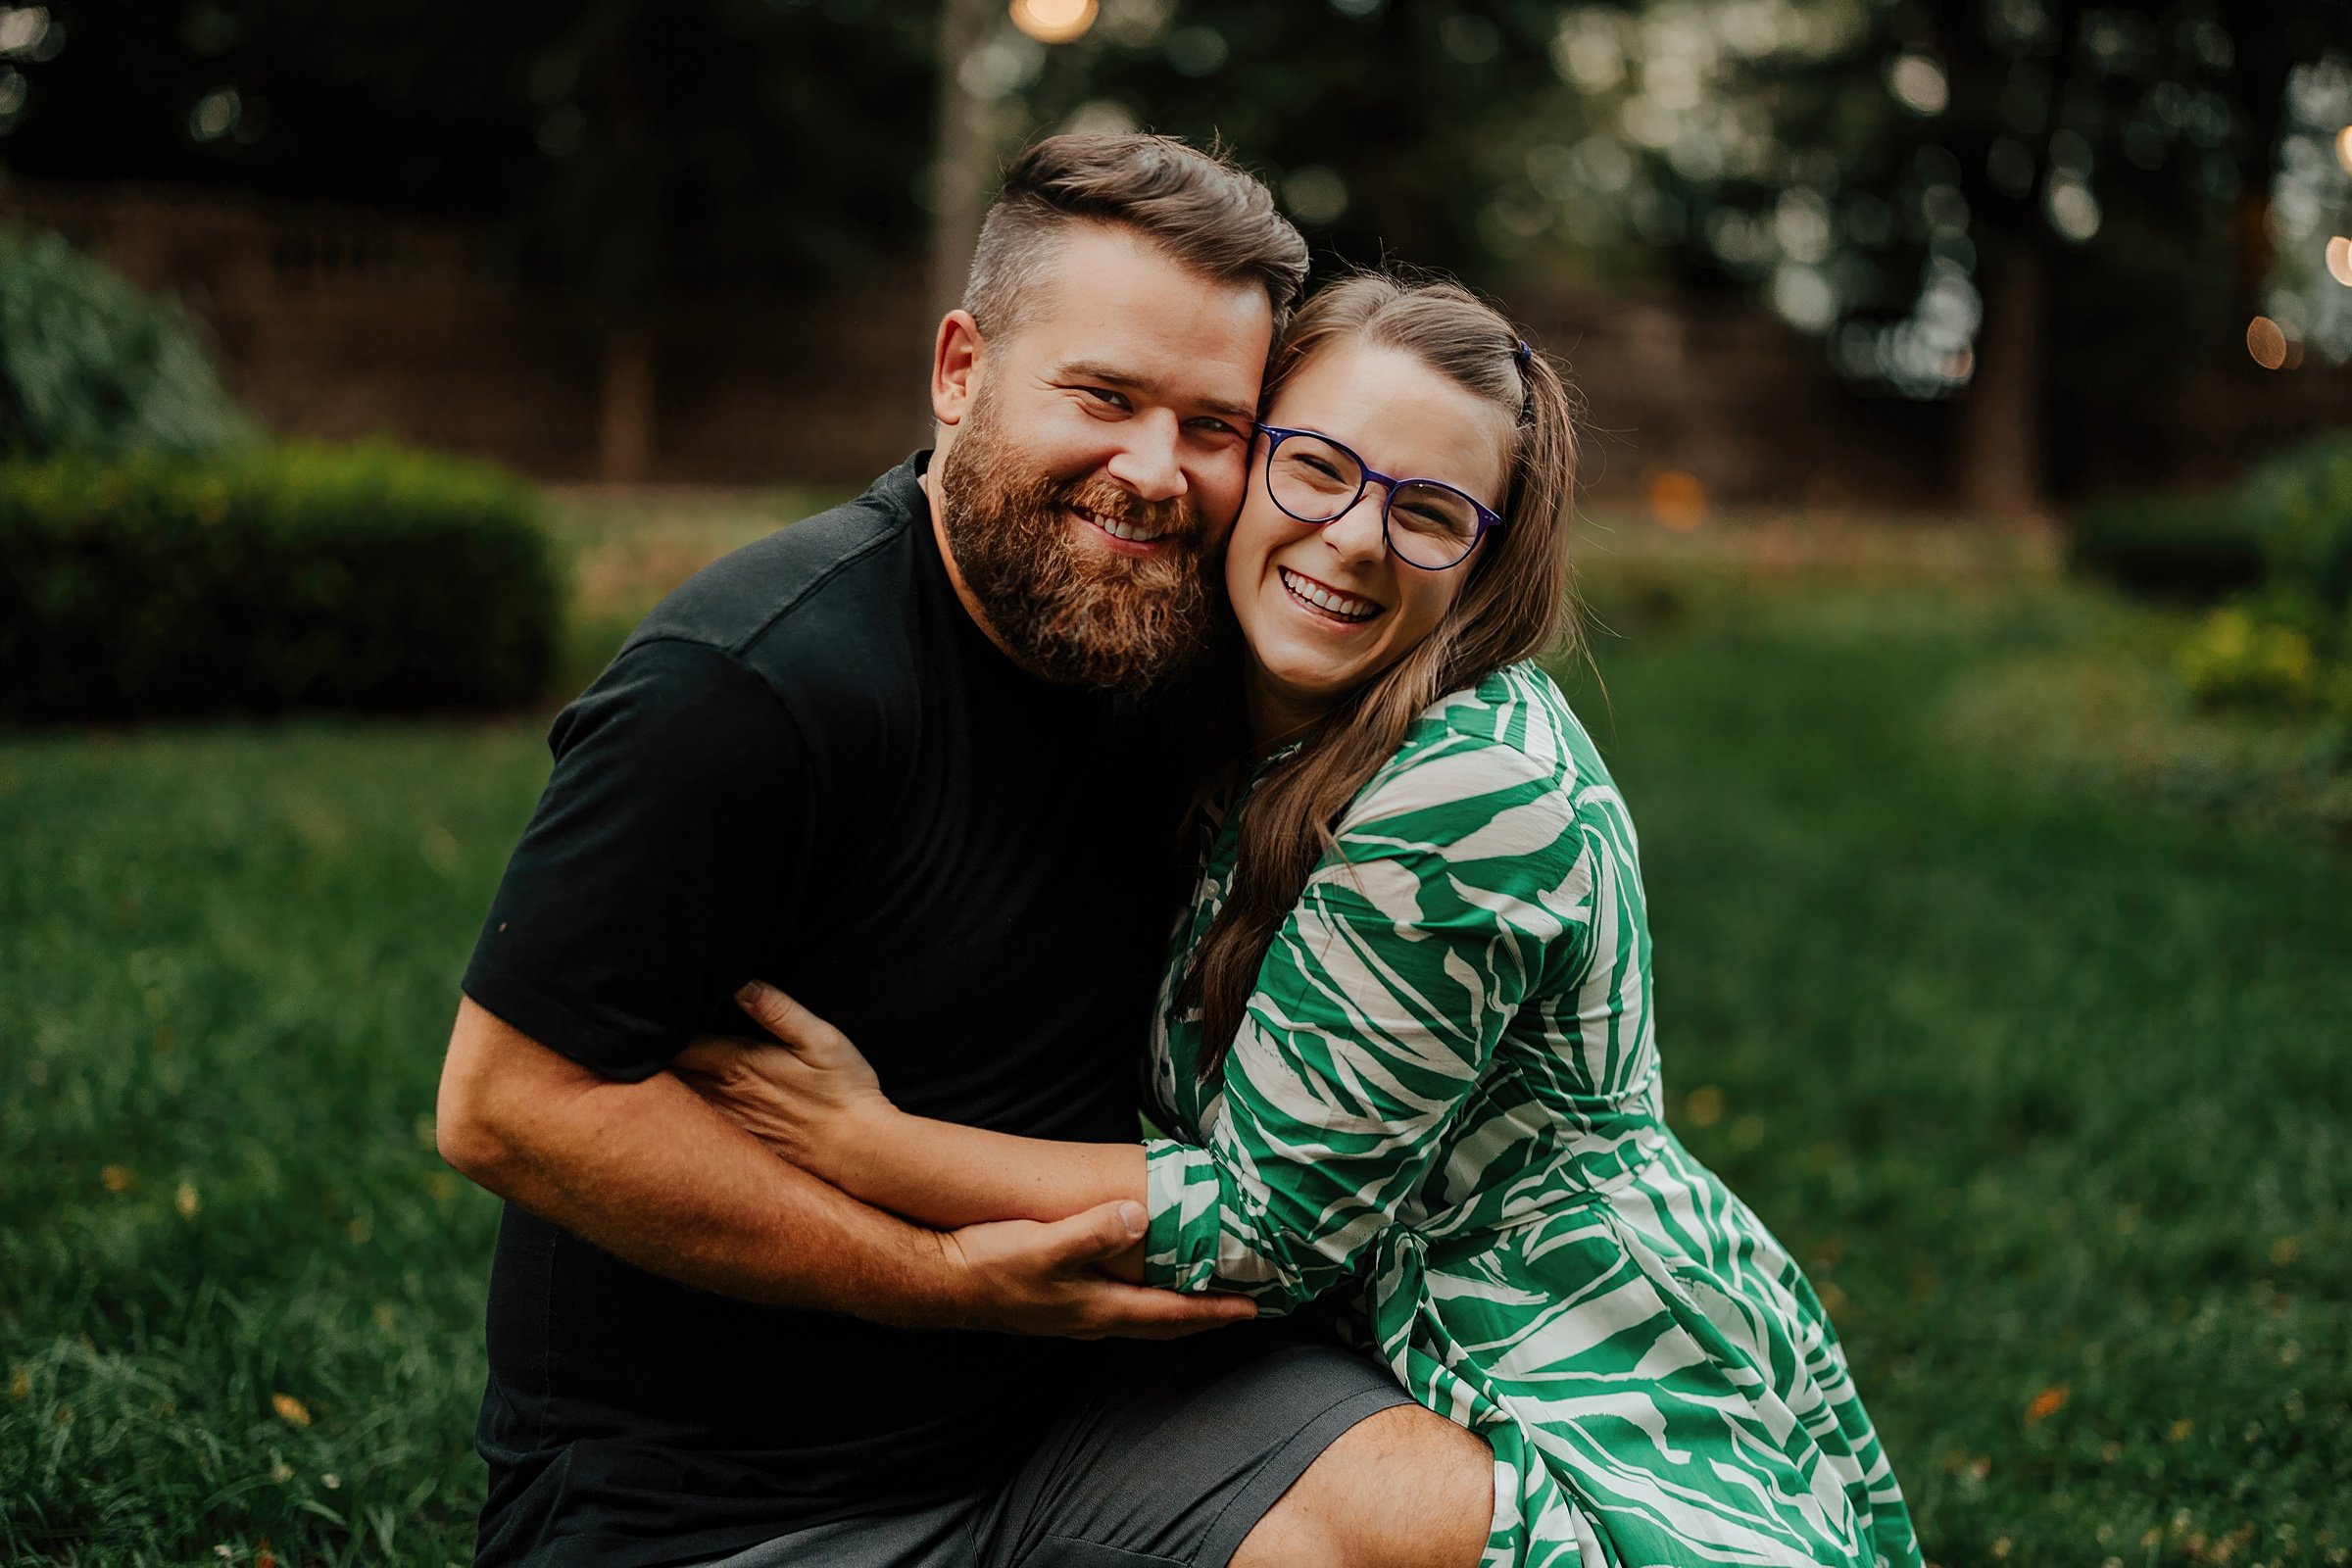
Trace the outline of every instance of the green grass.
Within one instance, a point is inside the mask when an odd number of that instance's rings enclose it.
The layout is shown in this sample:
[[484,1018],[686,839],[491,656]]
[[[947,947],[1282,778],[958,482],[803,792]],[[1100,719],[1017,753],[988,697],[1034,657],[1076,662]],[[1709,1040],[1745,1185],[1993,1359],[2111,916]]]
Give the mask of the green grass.
[[[2036,599],[1908,585],[1742,588],[1735,573],[1689,597],[1601,573],[1607,699],[1582,691],[1641,824],[1658,945],[1661,1034],[1677,1126],[1791,1245],[1831,1302],[1935,1559],[1945,1564],[2344,1563],[2352,1539],[2352,907],[2344,855],[2101,800],[1990,764],[1949,739],[1948,695],[2039,625]],[[429,1146],[432,1088],[464,954],[546,765],[536,720],[470,728],[334,724],[15,739],[0,753],[0,1557],[92,1563],[254,1561],[266,1537],[276,1562],[462,1562],[481,1486],[468,1439],[482,1373],[478,1321],[496,1205],[441,1169]]]
[[2178,656],[2194,621],[2179,612],[2086,596],[2052,608],[2037,635],[2024,638],[2004,659],[1988,662],[1956,685],[1945,708],[1953,737],[2014,773],[2131,798],[2212,821],[2230,822],[2321,842],[2352,843],[2352,713],[2198,705],[2177,670]]
[[2352,1006],[2352,867],[2342,857],[2026,786],[1954,754],[1936,720],[1939,692],[2031,630],[2040,612],[1846,599],[1752,612],[1742,626],[1601,656],[1614,705],[1615,759],[1642,836],[1659,957],[1660,1033],[1678,1123],[1692,1148],[1755,1204],[1824,1287],[1934,1557],[1945,1563],[2344,1562],[2352,1531],[2352,1076],[2343,1067]]

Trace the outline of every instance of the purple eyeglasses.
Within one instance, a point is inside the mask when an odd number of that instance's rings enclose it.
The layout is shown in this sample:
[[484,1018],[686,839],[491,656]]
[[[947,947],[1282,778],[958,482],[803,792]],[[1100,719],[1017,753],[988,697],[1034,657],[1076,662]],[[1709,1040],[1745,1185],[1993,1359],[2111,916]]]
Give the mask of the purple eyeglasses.
[[1254,427],[1268,439],[1265,474],[1268,497],[1285,514],[1300,522],[1317,525],[1336,520],[1355,506],[1369,483],[1384,486],[1383,532],[1388,550],[1408,565],[1431,571],[1449,569],[1468,558],[1486,532],[1504,523],[1501,515],[1455,487],[1432,479],[1395,477],[1374,471],[1347,445],[1317,431],[1260,424]]

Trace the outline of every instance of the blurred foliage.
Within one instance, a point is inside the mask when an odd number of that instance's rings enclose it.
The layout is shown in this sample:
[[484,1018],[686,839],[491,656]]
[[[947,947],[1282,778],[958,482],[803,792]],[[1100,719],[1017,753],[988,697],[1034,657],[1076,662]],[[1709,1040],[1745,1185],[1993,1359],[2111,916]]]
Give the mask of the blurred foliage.
[[[2294,71],[2352,51],[2352,8],[2274,0],[2221,8],[2203,0],[1617,0],[1613,2],[1346,0],[1274,7],[1244,0],[1104,0],[1101,21],[1081,43],[1053,51],[1003,37],[982,52],[978,76],[1044,124],[1140,123],[1199,138],[1220,133],[1267,171],[1311,239],[1358,262],[1394,251],[1514,293],[1531,281],[1657,279],[1751,289],[1795,327],[1822,336],[1834,368],[1856,382],[1921,400],[1967,395],[1956,471],[1987,499],[2031,498],[2067,479],[2080,424],[2131,431],[2158,420],[2184,369],[2230,359],[2273,270],[2267,214]],[[2346,191],[2338,176],[2298,195],[2340,210]]]
[[[977,85],[1017,104],[1016,120],[1047,126],[1142,126],[1204,143],[1219,138],[1266,175],[1312,245],[1363,264],[1391,255],[1499,285],[1558,214],[1552,203],[1526,192],[1531,157],[1591,117],[1554,69],[1554,46],[1564,20],[1584,8],[1558,0],[1465,0],[1440,5],[1397,3],[1260,4],[1248,0],[1107,0],[1095,29],[1075,44],[1050,51],[1006,31],[981,51]],[[1642,257],[1622,251],[1592,261],[1603,268],[1642,270]]]
[[66,452],[103,455],[140,449],[190,456],[220,451],[253,439],[257,429],[221,388],[198,324],[172,303],[148,297],[104,265],[75,253],[61,237],[0,227],[0,453],[39,457]]
[[2332,635],[2328,620],[2352,601],[2352,434],[2328,436],[2271,459],[2230,490],[2184,496],[2157,496],[2105,500],[2078,508],[2068,519],[2071,561],[2078,568],[2140,592],[2207,599],[2266,584],[2266,618],[2297,623],[2324,640]]
[[2076,569],[2140,593],[2192,600],[2220,598],[2261,582],[2267,568],[2263,545],[2242,496],[2232,490],[2202,493],[2108,499],[2081,506],[2068,516],[2069,558]]
[[2277,618],[2259,615],[2247,605],[2230,605],[2211,612],[2180,644],[2175,662],[2185,689],[2198,701],[2218,706],[2268,707],[2294,710],[2310,707],[2319,700],[2324,667],[2313,639],[2305,630]]
[[917,254],[933,190],[939,72],[989,105],[1004,149],[1048,127],[1137,125],[1228,144],[1263,171],[1317,247],[1361,262],[1392,253],[1500,288],[1566,279],[1752,288],[1858,381],[1922,399],[1970,392],[2003,429],[2053,420],[2052,463],[2065,478],[2067,421],[2093,417],[2132,429],[2181,368],[2229,353],[2272,272],[2270,197],[2291,175],[2299,235],[2345,192],[2321,144],[2283,133],[2297,74],[2352,59],[2352,8],[2292,0],[1106,0],[1084,38],[1053,48],[1019,34],[995,0],[969,0],[982,41],[957,61],[936,61],[945,0],[586,0],[471,8],[435,0],[54,0],[38,38],[15,49],[0,146],[11,167],[45,177],[164,179],[466,213],[497,222],[518,272],[593,289],[622,323],[665,289],[768,282]]
[[412,710],[517,706],[543,695],[560,633],[560,589],[533,491],[499,469],[379,446],[342,449],[298,446],[248,450],[203,461],[148,454],[107,464],[87,457],[0,463],[0,718],[42,721],[270,712],[300,708]]
[[2227,605],[2190,620],[2175,609],[2125,601],[2070,599],[2016,637],[2007,657],[1984,662],[1957,683],[1943,710],[1957,752],[1982,760],[2034,788],[2062,787],[2222,824],[2294,838],[2352,842],[2352,682],[2303,659],[2320,641],[2299,628],[2275,641],[2259,609]]
[[2263,553],[2266,568],[2263,586],[2208,616],[2183,642],[2176,662],[2183,681],[2197,700],[2213,705],[2329,712],[2339,716],[2352,736],[2352,437],[2336,434],[2282,455],[2262,466],[2240,486],[2239,505]]
[[516,274],[588,286],[624,312],[659,288],[740,284],[847,269],[920,245],[932,85],[928,35],[937,7],[922,0],[711,0],[680,7],[636,0],[524,0],[497,7],[402,0],[49,0],[46,36],[19,60],[22,107],[0,117],[0,157],[18,172],[56,179],[161,181],[454,214],[492,221]]
[[2352,432],[2327,437],[2275,459],[2258,468],[2245,485],[2246,503],[2262,539],[2272,580],[2307,595],[2325,610],[2339,611],[2352,604]]
[[2352,437],[2334,434],[2272,459],[2232,490],[2200,495],[2105,501],[2079,509],[2070,519],[2070,560],[2077,568],[2141,593],[2173,598],[2230,599],[2177,634],[2170,663],[2189,696],[2202,705],[2287,714],[2321,712],[2338,715],[2352,740]]
[[[1654,5],[1641,11],[1651,36],[1628,50],[1634,12],[1612,33],[1586,14],[1567,54],[1592,86],[1619,94],[1646,181],[1690,204],[1687,244],[1732,273],[1757,280],[1786,318],[1812,330],[1832,329],[1839,368],[1918,397],[1949,393],[1968,381],[1987,304],[2021,283],[2048,297],[2020,302],[2034,318],[2023,343],[2043,353],[2056,386],[2126,392],[2240,332],[2270,266],[2263,225],[2292,69],[2352,47],[2352,11],[2286,0],[2219,7],[2202,0],[1892,0],[1879,4],[1725,0],[1705,7]],[[1683,38],[1663,55],[1657,29],[1679,14],[1681,25],[1724,23],[1714,39]]]

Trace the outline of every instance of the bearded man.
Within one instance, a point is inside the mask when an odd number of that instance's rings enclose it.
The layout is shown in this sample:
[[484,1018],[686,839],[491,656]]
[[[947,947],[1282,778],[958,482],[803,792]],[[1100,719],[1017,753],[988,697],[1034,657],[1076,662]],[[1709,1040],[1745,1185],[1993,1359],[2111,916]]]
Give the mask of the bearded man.
[[665,1069],[697,1035],[741,1031],[737,987],[767,976],[855,1036],[906,1108],[1033,1137],[1132,1142],[1145,1022],[1174,896],[1173,832],[1183,766],[1132,699],[1163,684],[1205,638],[1213,609],[1205,570],[1241,502],[1268,348],[1302,285],[1306,251],[1254,179],[1178,143],[1139,136],[1050,138],[1019,159],[989,216],[961,308],[941,322],[930,378],[938,439],[854,501],[725,558],[662,603],[551,732],[556,767],[479,935],[443,1073],[438,1136],[449,1161],[508,1200],[489,1290],[490,1377],[476,1438],[491,1474],[476,1561],[486,1564],[1161,1564],[1468,1563],[1486,1540],[1493,1473],[1483,1446],[1344,1349],[1242,1318],[1247,1303],[1140,1289],[1102,1272],[1143,1235],[1140,1205],[938,1234],[863,1206],[770,1155]]

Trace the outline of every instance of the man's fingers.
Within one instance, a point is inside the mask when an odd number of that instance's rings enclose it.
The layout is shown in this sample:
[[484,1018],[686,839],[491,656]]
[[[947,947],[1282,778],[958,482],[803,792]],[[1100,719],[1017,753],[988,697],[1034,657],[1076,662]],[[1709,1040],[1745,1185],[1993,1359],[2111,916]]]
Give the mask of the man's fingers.
[[1219,1294],[1192,1295],[1146,1287],[1119,1285],[1104,1287],[1108,1295],[1100,1332],[1102,1336],[1147,1339],[1173,1339],[1245,1321],[1256,1316],[1256,1304],[1245,1297]]
[[1081,1268],[1106,1260],[1141,1243],[1146,1233],[1148,1216],[1143,1204],[1130,1200],[1121,1200],[1099,1205],[1048,1226],[1045,1243],[1056,1267]]

